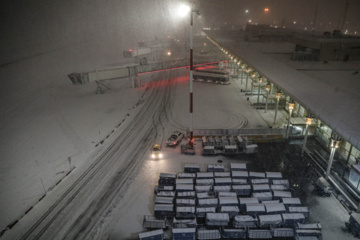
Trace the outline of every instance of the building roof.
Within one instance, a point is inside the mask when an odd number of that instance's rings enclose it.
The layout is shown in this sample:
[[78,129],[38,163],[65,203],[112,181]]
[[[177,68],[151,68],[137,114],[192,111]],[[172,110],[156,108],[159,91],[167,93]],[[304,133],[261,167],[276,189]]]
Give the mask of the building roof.
[[289,65],[275,60],[266,55],[260,53],[247,47],[247,43],[239,41],[233,35],[227,35],[224,32],[208,31],[207,35],[221,45],[237,56],[252,68],[261,74],[296,101],[313,114],[343,138],[353,145],[355,148],[360,149],[360,129],[359,125],[360,113],[360,93],[353,88],[358,88],[359,84],[344,83],[344,86],[335,86],[319,79],[310,76],[297,70]]

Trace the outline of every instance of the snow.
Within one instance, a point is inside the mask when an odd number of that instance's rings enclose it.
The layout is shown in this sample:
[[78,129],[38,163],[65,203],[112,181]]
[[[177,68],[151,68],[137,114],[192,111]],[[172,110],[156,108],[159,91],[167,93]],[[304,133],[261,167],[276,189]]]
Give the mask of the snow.
[[[360,84],[352,74],[353,70],[345,73],[342,70],[345,64],[342,62],[332,62],[325,67],[320,63],[315,64],[307,62],[301,63],[289,60],[285,62],[276,61],[272,58],[250,47],[252,44],[241,41],[233,36],[227,36],[223,31],[220,35],[215,32],[208,32],[209,36],[214,38],[220,44],[224,46],[254,69],[274,83],[281,89],[299,103],[341,136],[348,141],[358,149],[360,149],[360,132],[358,122],[360,115],[360,96],[358,93],[360,89]],[[302,63],[305,70],[307,66],[312,65],[310,69],[316,69],[316,65],[319,71],[311,72],[297,71]],[[353,66],[355,70],[360,70],[359,62],[354,62],[346,65],[347,70]],[[327,73],[323,70],[327,68],[331,70]],[[296,69],[292,66],[297,65]]]

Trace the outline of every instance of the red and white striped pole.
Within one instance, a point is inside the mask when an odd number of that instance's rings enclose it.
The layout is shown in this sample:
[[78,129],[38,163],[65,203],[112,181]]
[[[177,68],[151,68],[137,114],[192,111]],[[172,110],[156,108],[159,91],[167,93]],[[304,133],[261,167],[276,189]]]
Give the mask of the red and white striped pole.
[[193,22],[193,12],[192,14],[193,8],[193,4],[192,4],[190,12],[190,140],[189,144],[192,148],[193,146],[193,38],[192,34]]

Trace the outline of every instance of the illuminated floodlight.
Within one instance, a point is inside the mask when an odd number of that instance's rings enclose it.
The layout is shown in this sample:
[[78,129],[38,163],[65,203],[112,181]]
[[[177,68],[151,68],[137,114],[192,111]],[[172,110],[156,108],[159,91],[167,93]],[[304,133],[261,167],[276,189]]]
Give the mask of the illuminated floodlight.
[[269,8],[265,8],[264,11],[265,12],[269,12]]
[[190,11],[190,7],[187,5],[183,4],[179,6],[176,11],[177,15],[181,17],[185,17]]

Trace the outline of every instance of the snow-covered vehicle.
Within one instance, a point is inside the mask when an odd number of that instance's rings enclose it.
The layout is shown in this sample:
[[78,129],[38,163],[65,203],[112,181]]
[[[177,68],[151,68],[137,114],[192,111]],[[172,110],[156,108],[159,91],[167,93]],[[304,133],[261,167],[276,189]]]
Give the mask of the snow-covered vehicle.
[[151,157],[154,159],[159,159],[163,157],[162,153],[161,152],[161,146],[158,144],[154,144],[152,149],[152,153]]
[[181,153],[184,154],[195,155],[195,147],[190,145],[189,143],[185,144],[182,144],[181,147]]
[[166,142],[167,146],[171,147],[175,147],[176,146],[181,142],[184,137],[184,134],[178,131],[174,131],[171,135],[167,140]]
[[350,221],[345,223],[345,224],[347,228],[355,237],[359,237],[360,235],[360,214],[358,213],[351,213],[349,220]]

